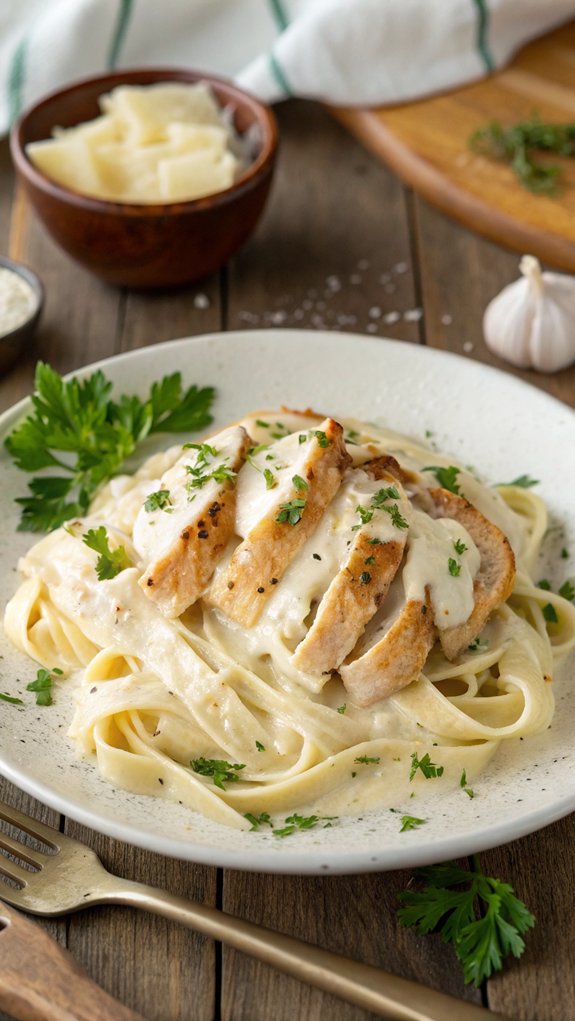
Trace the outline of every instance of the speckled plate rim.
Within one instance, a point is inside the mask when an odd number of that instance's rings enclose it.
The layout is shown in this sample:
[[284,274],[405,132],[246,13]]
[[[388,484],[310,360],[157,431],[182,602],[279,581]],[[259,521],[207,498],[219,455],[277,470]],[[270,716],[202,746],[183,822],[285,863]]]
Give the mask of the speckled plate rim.
[[[185,383],[214,384],[219,389],[214,411],[217,426],[254,407],[311,406],[327,413],[381,419],[398,431],[420,436],[430,431],[438,447],[464,463],[472,463],[492,483],[528,472],[541,480],[539,489],[563,530],[560,540],[575,550],[575,512],[566,487],[557,487],[557,478],[575,478],[575,413],[554,398],[505,373],[455,355],[397,341],[330,332],[265,330],[209,335],[165,342],[98,362],[119,391],[146,392],[151,382],[169,371],[182,370]],[[397,817],[385,809],[342,820],[330,828],[298,832],[294,838],[279,840],[270,834],[240,832],[210,823],[172,803],[119,791],[104,783],[91,763],[75,761],[64,735],[69,706],[54,707],[54,716],[0,710],[0,772],[20,788],[78,822],[110,836],[165,855],[206,864],[246,870],[301,874],[354,873],[420,865],[481,851],[540,829],[575,809],[575,785],[569,779],[575,767],[575,751],[569,738],[575,726],[575,693],[570,693],[566,679],[575,669],[572,656],[557,680],[558,709],[551,732],[503,747],[478,782],[473,802],[457,791],[425,803],[428,825],[399,835]],[[2,602],[15,590],[14,561],[34,537],[15,533],[17,514],[11,496],[25,491],[25,477],[13,468],[5,452],[0,458]],[[3,641],[3,691],[31,663],[8,649]],[[2,437],[29,408],[27,398],[0,417]],[[22,722],[36,750],[31,760],[21,753]],[[46,766],[61,756],[63,777]],[[541,563],[548,574],[556,560],[551,548],[549,565]],[[93,371],[95,366],[87,366],[78,375]]]

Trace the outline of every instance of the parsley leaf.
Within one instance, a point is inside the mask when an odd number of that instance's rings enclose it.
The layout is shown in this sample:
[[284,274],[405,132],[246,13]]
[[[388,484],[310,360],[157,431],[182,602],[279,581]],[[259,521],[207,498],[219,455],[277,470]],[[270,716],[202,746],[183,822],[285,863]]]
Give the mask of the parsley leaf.
[[11,704],[18,705],[24,705],[23,700],[19,698],[14,696],[10,696],[10,695],[4,692],[0,692],[0,700]]
[[51,468],[57,474],[35,477],[29,484],[29,495],[16,499],[22,509],[19,530],[44,531],[54,529],[71,518],[85,515],[96,489],[117,473],[124,461],[132,455],[137,445],[151,433],[199,430],[211,422],[210,408],[214,395],[213,388],[190,387],[183,392],[180,373],[175,373],[152,385],[147,399],[124,395],[117,401],[111,399],[112,384],[99,369],[85,378],[65,380],[46,363],[39,362],[36,367],[35,392],[31,399],[32,411],[7,437],[5,444],[17,467],[29,473]]
[[301,520],[306,503],[306,499],[298,498],[285,503],[280,504],[280,510],[275,520],[279,523],[288,523],[293,526]]
[[417,827],[426,823],[427,820],[416,817],[408,815],[403,815],[401,820],[402,824],[400,828],[400,832],[404,832],[409,830],[416,829]]
[[458,539],[453,542],[453,544],[455,551],[458,555],[462,555],[468,548],[466,544],[462,540]]
[[26,690],[31,691],[36,693],[36,704],[40,706],[48,706],[52,704],[52,688],[54,675],[62,675],[62,671],[58,668],[54,668],[50,671],[44,668],[39,668],[35,680],[27,684]]
[[445,489],[455,494],[460,494],[460,487],[457,481],[460,469],[455,466],[429,466],[422,469],[424,471],[433,472],[440,486]]
[[274,829],[273,834],[278,837],[285,837],[290,835],[298,829],[304,830],[314,828],[319,821],[319,817],[315,815],[304,817],[296,813],[285,818],[285,827]]
[[563,583],[559,589],[559,595],[565,599],[571,602],[575,602],[575,587],[570,579]]
[[[465,982],[478,986],[495,971],[501,969],[504,958],[511,954],[517,958],[521,956],[525,945],[521,935],[535,924],[535,918],[515,895],[511,886],[498,879],[485,876],[476,857],[473,857],[474,869],[468,872],[452,862],[416,870],[416,875],[425,884],[421,891],[407,890],[398,895],[402,905],[398,912],[399,921],[405,927],[413,926],[419,934],[424,935],[439,930],[443,942],[452,944],[459,960],[463,966]],[[483,907],[484,915],[478,918],[477,907]]]
[[433,763],[430,759],[429,753],[427,753],[419,760],[416,751],[411,756],[412,763],[410,769],[410,782],[414,779],[418,769],[420,770],[426,779],[440,777],[444,771],[444,767]]
[[273,826],[269,813],[263,812],[256,816],[255,814],[249,812],[244,814],[244,818],[251,823],[251,827],[250,832],[259,830],[261,825],[266,825]]
[[455,559],[450,557],[448,560],[448,566],[449,574],[454,577],[459,576],[461,571],[461,566]]
[[95,529],[90,529],[82,537],[82,541],[91,549],[99,554],[95,567],[97,576],[100,581],[112,579],[125,569],[132,565],[126,553],[124,546],[118,546],[115,550],[110,549],[107,531],[103,525]]
[[170,496],[170,491],[165,488],[149,494],[144,504],[144,508],[146,512],[150,513],[156,510],[165,510],[170,507],[172,502]]
[[212,759],[208,759],[201,757],[191,761],[190,765],[193,771],[201,775],[213,778],[214,785],[225,791],[224,782],[237,782],[239,779],[238,772],[245,768],[245,764],[233,764],[224,760]]
[[501,486],[513,486],[521,488],[530,488],[539,484],[539,480],[533,479],[527,475],[524,474],[509,482],[501,483],[497,484]]

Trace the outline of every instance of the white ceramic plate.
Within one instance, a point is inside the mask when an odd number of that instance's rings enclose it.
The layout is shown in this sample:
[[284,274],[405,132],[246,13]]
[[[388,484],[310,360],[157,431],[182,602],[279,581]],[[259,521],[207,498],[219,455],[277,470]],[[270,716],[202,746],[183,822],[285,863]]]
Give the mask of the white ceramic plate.
[[[378,418],[397,431],[422,437],[429,429],[437,446],[465,465],[472,464],[488,482],[507,481],[525,472],[541,481],[538,490],[547,501],[554,524],[540,574],[559,580],[574,570],[573,562],[558,559],[562,546],[575,551],[575,510],[569,498],[575,473],[575,414],[563,404],[501,372],[451,355],[404,343],[332,333],[290,331],[262,331],[215,335],[165,343],[100,363],[119,392],[147,392],[150,383],[170,371],[181,370],[185,382],[217,386],[216,426],[239,417],[251,408],[276,408],[279,404],[368,419]],[[172,803],[115,790],[101,779],[92,763],[78,760],[65,735],[72,711],[62,688],[50,710],[0,704],[0,771],[20,787],[74,819],[111,836],[168,855],[209,864],[269,872],[336,873],[389,869],[435,862],[485,849],[540,828],[575,809],[575,691],[569,681],[575,666],[572,658],[556,679],[557,711],[551,728],[543,735],[503,745],[489,768],[475,784],[476,798],[467,800],[459,790],[425,805],[426,826],[399,834],[398,816],[386,810],[336,822],[331,828],[300,831],[284,840],[265,833],[228,830]],[[13,467],[5,452],[0,460],[0,595],[3,605],[16,588],[15,564],[35,537],[17,532],[18,511],[12,497],[26,492],[26,477]],[[20,695],[37,668],[3,641],[0,665],[0,690]],[[4,436],[26,409],[26,401],[2,416],[0,427]]]

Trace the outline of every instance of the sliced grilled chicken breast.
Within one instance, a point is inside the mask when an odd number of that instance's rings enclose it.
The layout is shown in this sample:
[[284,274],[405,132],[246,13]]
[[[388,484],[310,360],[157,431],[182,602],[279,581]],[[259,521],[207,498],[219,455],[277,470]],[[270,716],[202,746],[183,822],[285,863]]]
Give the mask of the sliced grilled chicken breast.
[[136,520],[133,533],[136,549],[146,566],[139,582],[146,595],[155,602],[167,618],[177,617],[199,598],[210,579],[217,564],[234,533],[236,497],[236,476],[243,464],[251,441],[243,426],[234,426],[224,430],[205,443],[188,445],[179,459],[160,479],[157,491],[149,495]]
[[480,633],[493,609],[507,599],[512,592],[515,576],[515,558],[509,542],[504,533],[463,497],[438,487],[429,490],[427,510],[432,518],[450,518],[458,522],[465,528],[479,551],[480,562],[473,586],[474,607],[466,621],[456,626],[440,629],[439,636],[444,653],[449,660],[453,660],[463,653]]
[[293,664],[306,673],[326,673],[338,667],[356,644],[367,624],[382,603],[402,560],[410,517],[410,505],[398,480],[380,469],[374,477],[367,465],[347,472],[342,487],[348,489],[356,514],[347,555],[320,602],[314,621],[305,638],[298,646],[293,657]]
[[236,530],[243,540],[234,551],[230,561],[217,572],[205,597],[208,603],[219,608],[236,622],[248,627],[256,623],[264,605],[298,551],[316,527],[325,509],[337,491],[350,460],[345,448],[342,426],[328,418],[318,428],[289,435],[269,445],[257,447],[238,480]]
[[339,667],[344,686],[357,705],[365,707],[391,695],[409,684],[419,676],[435,640],[435,629],[429,593],[426,589],[424,601],[406,598],[403,586],[399,580],[394,586],[392,606],[379,613],[366,632],[365,641],[360,642],[353,659]]

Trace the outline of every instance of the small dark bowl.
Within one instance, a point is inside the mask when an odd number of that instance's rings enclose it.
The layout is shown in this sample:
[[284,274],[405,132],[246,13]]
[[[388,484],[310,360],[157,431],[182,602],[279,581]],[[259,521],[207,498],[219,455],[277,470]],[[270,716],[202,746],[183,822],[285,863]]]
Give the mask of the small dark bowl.
[[0,257],[0,269],[6,269],[22,278],[32,288],[34,300],[26,319],[18,326],[8,332],[0,333],[0,372],[7,370],[32,338],[38,323],[44,303],[44,287],[39,277],[27,267],[8,258]]
[[[11,130],[10,145],[16,171],[28,197],[51,237],[73,258],[106,282],[127,287],[152,289],[185,284],[207,275],[225,263],[250,235],[262,213],[270,187],[277,148],[277,127],[274,115],[265,104],[228,81],[207,74],[179,69],[132,69],[83,80],[51,94],[27,110]],[[54,126],[71,127],[99,115],[98,98],[118,85],[169,82],[193,83],[201,80],[209,83],[220,106],[232,108],[235,131],[256,136],[256,152],[252,163],[230,188],[193,201],[151,205],[118,203],[85,196],[53,182],[33,165],[24,152],[28,143],[50,137]]]

